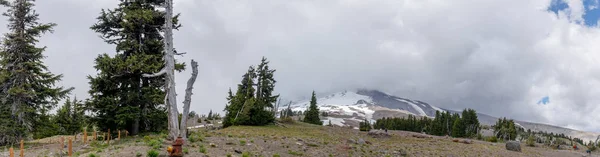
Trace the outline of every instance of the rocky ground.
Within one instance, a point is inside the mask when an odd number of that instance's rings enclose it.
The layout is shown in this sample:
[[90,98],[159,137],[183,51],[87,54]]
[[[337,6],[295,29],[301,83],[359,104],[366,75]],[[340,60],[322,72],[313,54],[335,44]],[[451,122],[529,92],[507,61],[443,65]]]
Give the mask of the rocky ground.
[[[199,157],[206,156],[220,157],[225,156],[263,156],[267,157],[276,156],[371,156],[375,157],[396,156],[453,156],[457,157],[468,156],[511,156],[578,157],[585,156],[585,150],[557,150],[542,146],[528,147],[521,143],[522,152],[507,151],[504,143],[493,143],[482,141],[433,136],[403,131],[389,131],[390,136],[372,136],[364,132],[347,128],[320,126],[300,123],[258,127],[246,126],[231,127],[219,130],[211,130],[203,128],[192,131],[190,136],[184,147],[187,156]],[[89,157],[93,156],[110,157],[147,156],[150,150],[154,150],[162,156],[166,155],[166,148],[172,142],[164,140],[166,134],[155,134],[142,136],[128,137],[118,141],[113,141],[109,144],[102,142],[93,142],[89,144],[74,142],[74,156]],[[60,156],[59,147],[57,137],[27,142],[25,152],[26,157]],[[0,156],[8,156],[7,148],[2,148]],[[592,156],[600,156],[596,151]],[[20,153],[17,148],[16,157]]]

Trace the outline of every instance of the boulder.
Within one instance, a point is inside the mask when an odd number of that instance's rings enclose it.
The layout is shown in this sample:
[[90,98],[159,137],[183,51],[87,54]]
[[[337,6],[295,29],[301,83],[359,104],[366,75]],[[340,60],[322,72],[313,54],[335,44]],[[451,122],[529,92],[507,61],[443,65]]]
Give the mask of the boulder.
[[515,151],[520,152],[521,152],[521,147],[519,142],[514,141],[511,141],[507,142],[505,146],[507,150]]
[[387,132],[380,130],[370,130],[368,133],[368,135],[373,137],[375,138],[390,137],[390,133],[389,135]]

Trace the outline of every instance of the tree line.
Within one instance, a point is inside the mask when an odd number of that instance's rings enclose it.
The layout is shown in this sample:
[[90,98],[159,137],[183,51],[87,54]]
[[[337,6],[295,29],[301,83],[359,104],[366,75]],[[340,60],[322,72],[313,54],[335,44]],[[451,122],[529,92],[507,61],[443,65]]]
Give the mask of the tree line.
[[471,109],[464,109],[461,115],[457,113],[452,114],[448,112],[442,112],[436,111],[436,116],[432,119],[427,117],[423,117],[419,118],[410,114],[406,118],[402,117],[389,118],[385,117],[377,120],[372,126],[376,129],[401,130],[408,131],[421,132],[433,135],[442,136],[447,135],[455,137],[473,137],[478,134],[479,128],[479,122],[475,110]]

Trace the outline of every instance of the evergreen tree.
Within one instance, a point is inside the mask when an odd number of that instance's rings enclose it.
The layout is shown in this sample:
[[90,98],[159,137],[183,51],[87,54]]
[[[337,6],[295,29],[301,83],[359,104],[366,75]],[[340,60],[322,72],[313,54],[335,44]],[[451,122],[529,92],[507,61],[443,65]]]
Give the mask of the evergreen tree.
[[256,70],[254,66],[250,66],[247,72],[242,76],[242,80],[238,87],[237,91],[235,95],[230,91],[227,98],[228,102],[224,110],[226,113],[223,123],[224,127],[235,125],[265,125],[274,122],[275,118],[273,109],[279,95],[273,95],[275,84],[274,74],[275,70],[269,68],[268,64],[269,62],[263,57]]
[[305,114],[305,116],[303,120],[304,122],[318,125],[322,125],[322,122],[319,117],[319,110],[317,106],[317,101],[316,96],[314,91],[313,90],[312,95],[309,108],[308,109],[304,114]]
[[208,115],[207,118],[209,120],[213,120],[213,117],[212,110],[210,110]]
[[54,105],[66,96],[73,88],[53,87],[62,79],[62,75],[56,75],[48,71],[48,67],[42,62],[45,47],[35,47],[39,37],[48,32],[52,32],[52,28],[57,25],[53,23],[38,23],[39,16],[34,10],[34,0],[18,0],[9,2],[5,0],[0,0],[0,4],[8,8],[3,15],[8,17],[8,27],[9,33],[5,34],[0,53],[0,91],[2,94],[0,97],[0,125],[0,145],[13,144],[20,140],[25,138],[31,131],[35,132],[39,125],[47,122],[49,118],[47,112],[56,106]]
[[465,133],[465,127],[464,123],[461,118],[457,118],[454,122],[453,124],[452,131],[452,137],[464,137]]
[[370,131],[372,127],[371,128],[371,123],[366,119],[364,119],[364,121],[359,123],[359,130],[362,131]]
[[[102,129],[127,129],[133,136],[141,131],[159,131],[167,128],[167,108],[164,104],[165,96],[164,88],[165,76],[146,78],[141,74],[155,73],[161,70],[165,65],[163,59],[164,53],[163,38],[160,33],[164,30],[165,20],[165,12],[157,9],[165,0],[146,0],[144,1],[123,1],[113,10],[102,10],[97,23],[90,28],[100,34],[106,43],[116,45],[116,54],[113,58],[107,54],[101,54],[95,60],[95,68],[100,72],[95,76],[88,76],[91,88],[89,92],[91,96],[89,104],[95,117],[94,122]],[[176,64],[176,70],[180,71],[184,69],[185,64]],[[173,24],[175,28],[181,27],[177,23],[177,14],[173,19]]]
[[59,127],[61,133],[71,135],[76,133],[81,132],[82,129],[86,121],[84,115],[85,109],[84,111],[83,103],[75,98],[72,102],[70,99],[67,99],[63,106],[57,111],[56,119],[56,123]]

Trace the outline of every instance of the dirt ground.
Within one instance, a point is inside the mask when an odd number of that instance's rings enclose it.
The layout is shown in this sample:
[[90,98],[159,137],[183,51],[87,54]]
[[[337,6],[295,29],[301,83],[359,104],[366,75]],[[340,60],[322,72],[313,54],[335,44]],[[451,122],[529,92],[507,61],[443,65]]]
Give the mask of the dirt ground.
[[[192,131],[184,147],[185,156],[196,157],[209,156],[213,157],[232,156],[263,156],[267,157],[276,156],[288,157],[297,156],[338,156],[342,157],[351,156],[371,156],[375,157],[398,156],[452,156],[456,157],[483,156],[513,156],[576,157],[586,156],[585,150],[557,150],[542,146],[530,147],[521,144],[522,152],[506,151],[504,143],[492,143],[484,141],[473,140],[473,144],[466,144],[453,142],[454,138],[433,136],[428,135],[424,138],[414,136],[423,134],[401,131],[389,131],[393,136],[385,138],[375,138],[368,136],[366,132],[345,128],[320,126],[298,123],[281,126],[264,126],[260,127],[244,126],[231,127],[219,130],[210,130],[203,128]],[[154,150],[162,156],[167,156],[166,148],[173,142],[164,140],[167,135],[161,134],[131,136],[118,141],[113,141],[109,144],[102,142],[96,142],[84,144],[80,141],[74,142],[73,156],[88,157],[94,156],[109,157],[126,157],[147,156],[149,150]],[[58,140],[61,136],[26,142],[25,157],[61,156]],[[0,153],[0,157],[8,156],[8,149],[3,147]],[[599,152],[594,152],[593,156],[600,156]],[[19,156],[18,148],[14,155]]]

